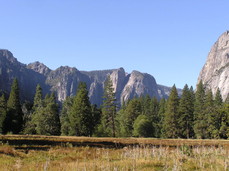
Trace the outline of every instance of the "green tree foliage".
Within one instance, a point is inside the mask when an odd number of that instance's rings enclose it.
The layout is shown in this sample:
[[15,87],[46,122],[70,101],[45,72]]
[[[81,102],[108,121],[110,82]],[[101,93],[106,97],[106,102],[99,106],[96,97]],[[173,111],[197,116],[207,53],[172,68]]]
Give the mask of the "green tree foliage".
[[89,100],[87,88],[86,83],[81,82],[78,87],[77,94],[74,98],[71,110],[69,117],[70,125],[70,135],[83,136],[91,136],[93,131],[91,128],[91,126],[93,121],[92,116],[91,105]]
[[159,103],[156,97],[154,97],[151,99],[150,106],[151,116],[149,116],[151,122],[153,127],[153,131],[154,131],[151,135],[151,136],[156,137],[160,137],[160,133],[161,135],[160,130],[161,126],[160,124],[161,118],[159,114]]
[[151,123],[146,115],[141,114],[141,115],[138,116],[134,122],[133,127],[134,128],[133,131],[133,136],[142,137],[150,137],[152,136],[154,131],[153,132],[153,128],[152,123]]
[[174,85],[171,90],[169,98],[168,98],[166,110],[164,119],[163,128],[165,132],[165,136],[168,138],[177,138],[179,136],[178,119],[178,113],[179,99],[177,91],[176,86]]
[[110,76],[109,75],[104,84],[104,91],[103,98],[102,113],[101,124],[99,127],[99,131],[102,137],[103,136],[111,136],[115,137],[116,135],[116,113],[117,107],[115,95],[111,79],[110,80]]
[[[214,101],[212,103],[212,99],[211,102],[208,104],[206,104],[206,107],[212,110],[208,113],[209,115],[209,125],[208,129],[209,129],[210,138],[220,138],[220,129],[222,122],[222,114],[223,102],[220,90],[218,88],[217,90]],[[209,105],[211,106],[208,106]]]
[[159,128],[158,133],[159,131],[159,137],[165,137],[165,132],[163,124],[164,124],[164,119],[166,108],[166,99],[162,98],[159,103],[159,110],[158,114],[160,119],[159,122],[158,126],[159,124],[158,130]]
[[213,95],[211,90],[208,90],[205,96],[204,109],[203,115],[204,121],[204,123],[202,123],[203,134],[204,134],[203,138],[210,138],[217,137],[217,133],[215,125],[216,119],[216,112],[214,104]]
[[199,81],[201,82],[197,85],[197,89],[195,94],[194,111],[194,130],[196,138],[205,138],[206,134],[206,121],[207,119],[205,115],[205,90],[202,81]]
[[221,123],[219,131],[220,138],[228,139],[229,137],[229,104],[227,103],[226,102],[222,108],[221,113]]
[[102,113],[101,109],[98,108],[97,105],[92,105],[91,108],[92,112],[91,110],[92,114],[92,122],[90,126],[90,130],[91,129],[94,134],[99,124],[101,124],[101,117]]
[[70,122],[69,118],[71,109],[73,102],[73,98],[71,97],[67,97],[63,104],[60,118],[61,124],[61,134],[65,136],[70,135]]
[[194,122],[194,114],[193,116],[194,110],[194,102],[193,91],[189,89],[188,85],[186,84],[183,89],[182,94],[179,105],[179,112],[178,123],[177,127],[179,127],[179,137],[184,138],[190,138],[194,136],[193,126]]
[[138,116],[142,113],[142,106],[139,100],[140,99],[135,98],[131,100],[127,103],[127,104],[124,111],[123,110],[122,116],[120,120],[121,120],[121,130],[122,136],[132,136],[133,128],[133,126],[134,122]]
[[23,125],[23,115],[20,102],[19,89],[19,87],[17,79],[14,79],[13,83],[11,87],[11,90],[9,98],[7,102],[7,108],[6,125],[7,125],[6,130],[8,132],[12,132],[13,134],[17,134],[21,132]]
[[216,92],[215,98],[215,102],[214,102],[216,106],[221,107],[223,102],[220,90],[219,91],[219,87]]
[[56,98],[54,93],[50,94],[52,95],[46,95],[45,99],[44,100],[44,108],[41,113],[39,120],[38,118],[37,128],[37,130],[36,128],[38,134],[47,135],[60,135],[60,130],[61,128],[59,114],[58,105],[56,101]]
[[23,133],[24,132],[26,134],[37,134],[36,128],[37,129],[38,129],[37,127],[38,121],[44,109],[43,95],[41,86],[38,84],[36,88],[36,92],[34,98],[33,106],[32,109],[31,114],[26,117],[26,121],[24,129]]
[[5,122],[7,111],[7,106],[4,94],[0,97],[0,134],[1,134],[5,133]]

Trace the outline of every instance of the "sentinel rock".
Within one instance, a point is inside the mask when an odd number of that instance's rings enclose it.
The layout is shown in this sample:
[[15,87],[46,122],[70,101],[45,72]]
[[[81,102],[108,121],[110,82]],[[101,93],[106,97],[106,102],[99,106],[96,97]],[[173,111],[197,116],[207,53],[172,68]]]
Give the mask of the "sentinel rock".
[[228,32],[223,33],[215,43],[211,49],[208,55],[207,60],[200,74],[198,80],[198,84],[202,79],[204,86],[208,89],[212,89],[214,95],[219,87],[220,91],[224,100],[226,99],[229,93],[229,31],[226,31]]
[[159,98],[158,89],[157,84],[153,76],[150,75],[145,73],[141,73],[137,71],[133,71],[129,76],[128,74],[128,81],[123,90],[121,95],[121,99],[122,101],[126,101],[135,97],[139,97],[146,94],[152,97],[153,96]]

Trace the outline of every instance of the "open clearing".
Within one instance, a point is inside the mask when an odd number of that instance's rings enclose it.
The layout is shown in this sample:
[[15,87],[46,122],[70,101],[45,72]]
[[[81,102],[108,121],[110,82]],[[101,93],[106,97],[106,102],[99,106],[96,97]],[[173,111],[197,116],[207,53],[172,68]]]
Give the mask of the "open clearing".
[[184,170],[229,170],[229,140],[195,140],[173,139],[134,138],[101,138],[79,137],[67,137],[19,135],[0,135],[0,170],[104,170]]

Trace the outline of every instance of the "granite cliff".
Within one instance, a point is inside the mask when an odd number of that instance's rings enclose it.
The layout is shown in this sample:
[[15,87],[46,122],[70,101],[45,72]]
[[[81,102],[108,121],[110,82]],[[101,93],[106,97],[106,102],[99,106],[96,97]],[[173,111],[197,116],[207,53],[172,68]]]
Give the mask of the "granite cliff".
[[0,90],[9,93],[12,80],[16,77],[19,81],[21,91],[22,99],[25,100],[32,100],[35,93],[36,85],[40,84],[45,94],[49,92],[55,92],[59,101],[62,102],[67,96],[71,96],[76,94],[77,87],[80,81],[86,82],[89,92],[90,101],[94,104],[101,105],[102,101],[104,82],[109,74],[113,83],[113,87],[115,92],[118,103],[125,101],[134,97],[139,97],[139,96],[148,94],[152,97],[154,96],[159,99],[164,97],[167,98],[170,92],[170,88],[165,86],[158,85],[154,77],[146,73],[142,73],[138,71],[134,71],[129,74],[125,72],[123,68],[107,70],[93,71],[80,71],[75,68],[73,68],[66,66],[62,66],[54,70],[49,69],[49,68],[40,62],[36,62],[26,65],[19,62],[17,60],[10,51],[6,50],[0,50]]
[[226,99],[229,93],[229,30],[221,35],[212,47],[208,55],[207,60],[205,64],[202,69],[198,78],[198,84],[202,79],[204,86],[208,89],[212,89],[214,95],[219,87],[220,91],[224,100]]

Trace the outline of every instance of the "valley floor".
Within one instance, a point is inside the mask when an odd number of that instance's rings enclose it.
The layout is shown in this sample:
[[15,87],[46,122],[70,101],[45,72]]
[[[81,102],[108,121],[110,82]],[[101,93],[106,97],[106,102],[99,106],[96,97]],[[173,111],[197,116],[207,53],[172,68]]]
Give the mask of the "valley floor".
[[0,170],[52,170],[67,170],[65,171],[74,170],[87,170],[91,171],[102,170],[104,171],[109,170],[115,171],[124,170],[187,170],[220,170],[224,171],[229,170],[229,140],[186,140],[139,138],[99,138],[77,137],[58,137],[36,136],[6,135],[8,136],[0,136]]

